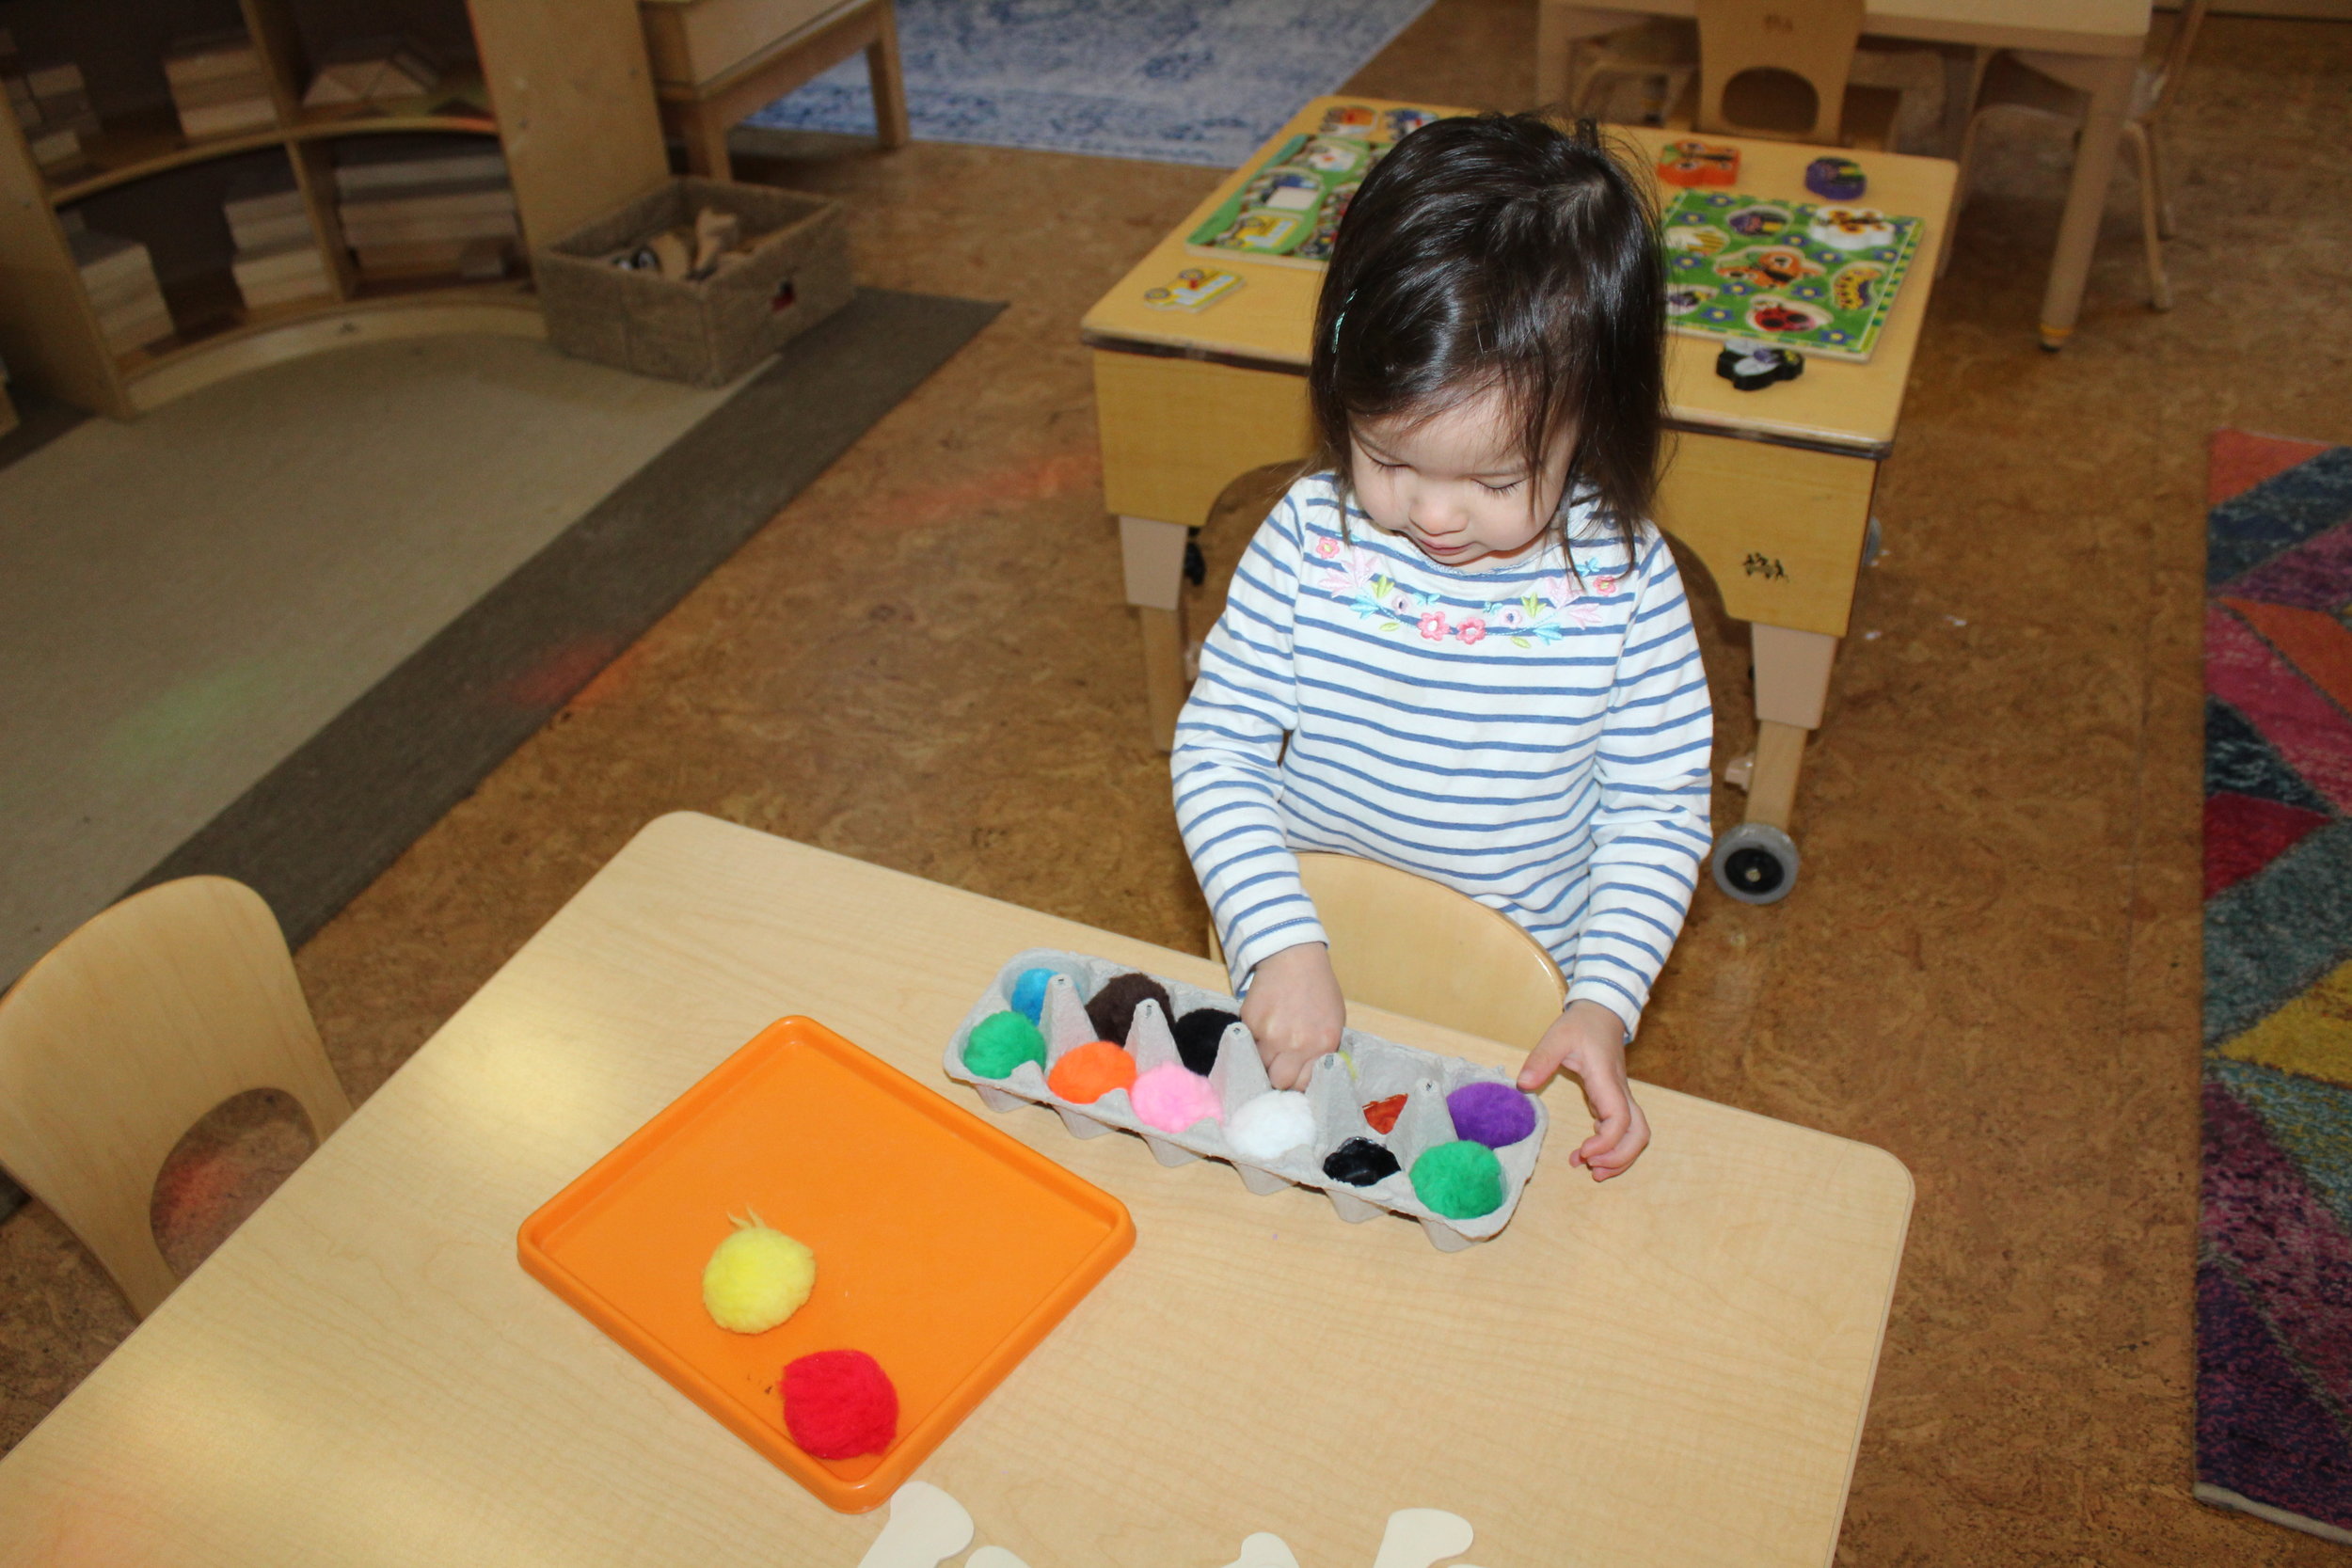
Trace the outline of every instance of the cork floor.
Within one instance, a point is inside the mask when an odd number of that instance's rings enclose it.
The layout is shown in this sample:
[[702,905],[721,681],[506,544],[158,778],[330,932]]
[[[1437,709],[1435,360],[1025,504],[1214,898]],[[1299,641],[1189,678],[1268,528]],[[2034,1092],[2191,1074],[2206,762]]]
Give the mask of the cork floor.
[[[2183,231],[2169,249],[2180,306],[2163,316],[2144,306],[2126,181],[2118,181],[2079,337],[2062,356],[2039,354],[2031,330],[2069,155],[2062,136],[2026,128],[1999,135],[1934,301],[1899,447],[1881,483],[1888,550],[1867,574],[1799,806],[1804,880],[1787,904],[1749,910],[1704,890],[1632,1057],[1638,1077],[1889,1148],[1915,1173],[1919,1198],[1837,1561],[1849,1564],[2320,1564],[2335,1547],[2189,1500],[2195,1188],[2203,440],[2218,425],[2352,441],[2344,247],[2352,242],[2352,175],[2311,150],[2352,146],[2352,26],[2217,19],[2171,124]],[[920,144],[885,157],[856,142],[806,140],[751,173],[846,198],[866,282],[1010,300],[1008,312],[794,502],[303,950],[297,961],[329,1050],[355,1099],[370,1093],[648,817],[689,807],[1121,932],[1199,951],[1201,910],[1168,816],[1164,760],[1143,741],[1139,655],[1103,512],[1079,313],[1217,178],[1210,170]],[[38,1204],[0,1227],[0,1442],[13,1442],[132,1326],[97,1271]],[[1512,107],[1528,99],[1533,10],[1523,0],[1443,0],[1349,85],[1360,92]],[[279,1108],[212,1117],[167,1171],[174,1261],[192,1264],[261,1187],[216,1192],[226,1171],[291,1164],[304,1142]],[[1703,615],[1725,753],[1748,735],[1740,628]]]

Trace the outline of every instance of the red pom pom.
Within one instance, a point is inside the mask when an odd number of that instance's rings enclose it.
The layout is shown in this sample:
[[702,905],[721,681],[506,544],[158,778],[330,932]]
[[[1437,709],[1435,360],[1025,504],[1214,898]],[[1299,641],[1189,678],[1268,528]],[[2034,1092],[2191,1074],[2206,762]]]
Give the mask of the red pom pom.
[[785,1366],[781,1386],[786,1427],[796,1446],[818,1459],[842,1459],[885,1451],[897,1435],[898,1398],[891,1381],[871,1356],[861,1351],[844,1349],[813,1353]]

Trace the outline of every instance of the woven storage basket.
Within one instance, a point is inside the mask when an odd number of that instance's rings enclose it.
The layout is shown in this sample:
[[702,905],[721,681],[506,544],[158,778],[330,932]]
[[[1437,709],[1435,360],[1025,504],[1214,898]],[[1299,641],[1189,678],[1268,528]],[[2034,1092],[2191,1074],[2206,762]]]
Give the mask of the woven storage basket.
[[[707,387],[723,385],[849,302],[854,293],[845,221],[834,202],[767,187],[689,177],[671,180],[537,253],[535,272],[550,341],[567,354],[648,375]],[[616,266],[611,260],[664,230],[691,226],[706,205],[739,216],[749,253],[729,254],[707,279],[690,281]]]

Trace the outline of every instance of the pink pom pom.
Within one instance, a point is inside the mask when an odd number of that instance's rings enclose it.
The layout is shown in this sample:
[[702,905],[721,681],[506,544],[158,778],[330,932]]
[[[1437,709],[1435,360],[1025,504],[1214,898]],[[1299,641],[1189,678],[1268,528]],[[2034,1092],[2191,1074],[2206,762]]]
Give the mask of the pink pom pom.
[[1139,1076],[1129,1092],[1136,1116],[1147,1125],[1166,1132],[1182,1132],[1204,1117],[1221,1120],[1221,1106],[1208,1080],[1190,1071],[1179,1063],[1167,1063]]

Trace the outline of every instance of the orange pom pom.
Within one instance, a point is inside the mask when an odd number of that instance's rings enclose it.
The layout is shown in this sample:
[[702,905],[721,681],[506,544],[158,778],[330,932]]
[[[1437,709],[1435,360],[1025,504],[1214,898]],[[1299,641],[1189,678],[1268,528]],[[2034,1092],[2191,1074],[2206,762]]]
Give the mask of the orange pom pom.
[[1115,1089],[1131,1088],[1137,1075],[1135,1061],[1126,1050],[1107,1040],[1098,1040],[1074,1047],[1058,1060],[1046,1079],[1051,1091],[1072,1103],[1091,1103]]

